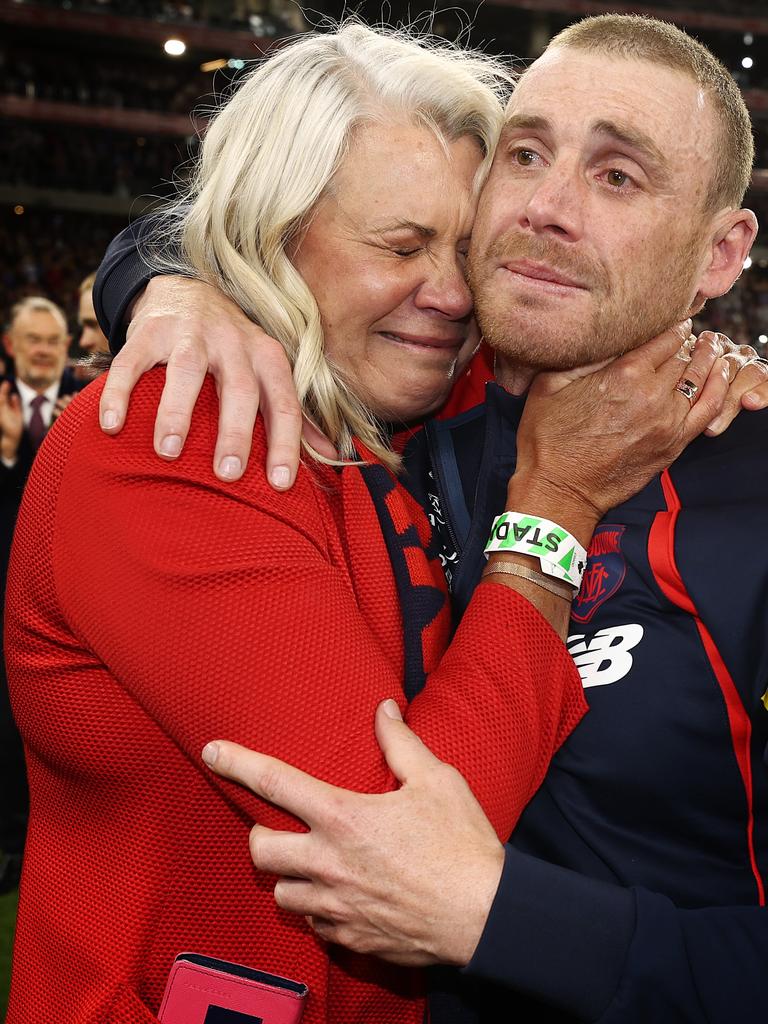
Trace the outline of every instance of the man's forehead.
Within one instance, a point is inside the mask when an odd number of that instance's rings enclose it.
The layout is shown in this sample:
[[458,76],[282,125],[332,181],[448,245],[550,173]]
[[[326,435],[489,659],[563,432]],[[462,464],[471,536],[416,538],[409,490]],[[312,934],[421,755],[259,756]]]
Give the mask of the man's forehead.
[[41,336],[50,339],[65,340],[66,331],[55,316],[46,310],[26,310],[19,314],[13,327],[19,334]]
[[578,130],[607,135],[606,126],[616,126],[615,135],[642,141],[647,149],[664,147],[669,143],[710,147],[714,124],[714,112],[706,94],[689,75],[674,69],[645,60],[581,50],[571,47],[554,47],[534,62],[521,78],[507,106],[506,117],[507,128],[535,121],[546,122],[550,130]]

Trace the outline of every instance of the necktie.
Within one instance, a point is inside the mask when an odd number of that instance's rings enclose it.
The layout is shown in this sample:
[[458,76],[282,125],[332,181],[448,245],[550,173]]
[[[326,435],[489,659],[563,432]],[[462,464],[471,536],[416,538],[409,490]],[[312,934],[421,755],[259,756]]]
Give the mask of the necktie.
[[28,434],[32,443],[33,449],[37,451],[47,431],[41,412],[41,407],[47,400],[46,395],[37,395],[33,400],[31,404],[32,412],[28,427]]

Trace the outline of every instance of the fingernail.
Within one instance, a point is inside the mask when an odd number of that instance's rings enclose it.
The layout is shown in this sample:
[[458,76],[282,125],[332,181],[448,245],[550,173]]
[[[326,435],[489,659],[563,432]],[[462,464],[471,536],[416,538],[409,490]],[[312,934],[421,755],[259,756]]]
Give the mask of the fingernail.
[[118,424],[119,420],[116,412],[112,410],[106,410],[102,416],[101,426],[105,429],[114,429]]
[[763,401],[759,393],[754,391],[751,391],[744,394],[742,398],[742,403],[753,408],[761,408],[763,404]]
[[402,721],[402,715],[396,702],[392,699],[384,700],[383,707],[384,713],[389,717],[396,720]]
[[277,466],[272,469],[270,473],[270,482],[274,487],[282,489],[287,488],[290,483],[290,473],[287,466]]
[[718,417],[710,423],[706,429],[706,433],[712,435],[716,435],[722,432],[725,427],[725,422],[722,417]]
[[159,453],[164,456],[170,458],[175,458],[180,454],[181,448],[181,437],[178,435],[167,435],[161,440],[159,448]]
[[203,749],[201,755],[202,759],[208,766],[212,767],[216,762],[219,752],[218,744],[214,742],[209,742]]
[[241,473],[241,461],[238,457],[232,456],[227,456],[220,461],[219,468],[219,477],[229,480],[238,478]]

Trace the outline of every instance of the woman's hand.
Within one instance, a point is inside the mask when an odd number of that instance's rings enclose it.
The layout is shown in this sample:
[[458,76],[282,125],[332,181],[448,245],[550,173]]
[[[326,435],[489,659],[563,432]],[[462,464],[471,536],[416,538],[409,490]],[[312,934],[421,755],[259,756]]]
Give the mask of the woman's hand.
[[154,277],[134,303],[125,345],[113,362],[100,400],[101,429],[117,434],[125,420],[131,392],[142,373],[159,363],[168,362],[166,381],[155,424],[154,446],[159,457],[175,459],[184,446],[196,400],[207,371],[215,378],[220,398],[220,413],[213,471],[223,480],[237,480],[248,463],[255,420],[259,410],[265,422],[268,444],[267,477],[274,488],[282,491],[293,485],[298,467],[302,434],[315,449],[333,459],[337,452],[323,434],[303,417],[295,392],[290,365],[281,345],[252,323],[235,303],[218,290],[202,282],[177,276]]
[[[756,411],[768,407],[768,360],[762,359],[753,347],[746,345],[737,345],[724,335],[718,333],[715,338],[721,344],[729,372],[730,387],[721,412],[705,431],[708,436],[716,436],[724,432],[738,414],[743,410]],[[712,336],[710,332],[704,332],[700,337]]]
[[[536,491],[549,494],[551,506],[562,508],[566,527],[569,513],[577,520],[586,513],[595,523],[609,510],[627,500],[676,459],[686,446],[723,413],[729,385],[729,371],[718,336],[706,333],[699,338],[689,361],[681,361],[681,345],[691,329],[689,320],[622,357],[586,375],[584,369],[539,375],[532,385],[518,434],[518,467],[514,477],[516,493],[525,493],[526,480],[536,481]],[[692,383],[696,391],[692,402],[675,388],[681,379]]]

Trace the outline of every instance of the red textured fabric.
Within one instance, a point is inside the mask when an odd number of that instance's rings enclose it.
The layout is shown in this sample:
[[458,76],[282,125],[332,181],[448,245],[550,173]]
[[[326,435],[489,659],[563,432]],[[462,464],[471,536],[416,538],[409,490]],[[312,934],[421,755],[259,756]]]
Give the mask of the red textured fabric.
[[[164,464],[151,451],[152,423],[164,379],[156,370],[139,383],[124,431],[112,439],[97,426],[98,381],[76,400],[43,445],[26,491],[9,574],[6,643],[13,704],[28,752],[32,811],[22,885],[8,1024],[129,1024],[153,1020],[172,960],[182,950],[208,954],[295,978],[310,985],[305,1024],[422,1024],[421,975],[324,947],[301,919],[278,910],[271,895],[275,879],[255,871],[248,856],[247,833],[254,819],[277,828],[300,828],[290,817],[204,769],[198,754],[206,741],[222,736],[268,752],[341,786],[381,792],[394,784],[374,740],[373,713],[379,699],[401,695],[402,633],[394,582],[370,497],[356,468],[303,467],[291,493],[275,494],[264,481],[264,435],[258,430],[250,469],[236,485],[218,482],[211,472],[218,408],[214,386],[206,382],[184,453],[178,461]],[[503,838],[540,780],[551,755],[584,711],[581,684],[564,647],[530,604],[499,584],[482,584],[453,643],[407,711],[409,721],[440,756],[464,772]],[[429,643],[445,645],[448,618],[430,628]]]

